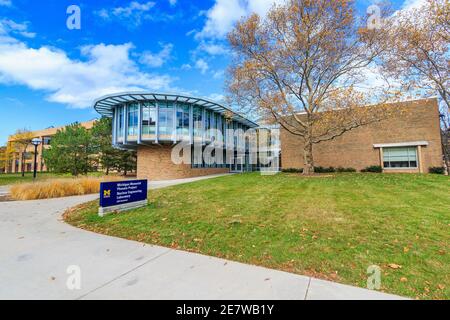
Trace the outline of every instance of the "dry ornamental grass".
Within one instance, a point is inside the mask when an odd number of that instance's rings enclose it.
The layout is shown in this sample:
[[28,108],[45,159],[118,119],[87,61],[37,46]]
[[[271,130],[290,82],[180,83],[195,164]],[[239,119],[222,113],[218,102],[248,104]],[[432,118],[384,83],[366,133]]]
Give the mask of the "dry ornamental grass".
[[39,182],[20,184],[13,185],[10,190],[12,198],[16,200],[28,200],[43,199],[64,197],[69,196],[91,194],[100,192],[100,182],[122,180],[118,177],[109,176],[101,178],[89,177],[66,179],[55,179]]

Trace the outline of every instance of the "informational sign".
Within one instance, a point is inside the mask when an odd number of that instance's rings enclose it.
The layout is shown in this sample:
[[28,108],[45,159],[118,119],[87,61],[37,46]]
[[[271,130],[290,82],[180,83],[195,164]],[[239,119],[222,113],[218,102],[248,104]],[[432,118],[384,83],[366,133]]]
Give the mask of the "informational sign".
[[105,182],[100,184],[100,204],[99,213],[102,217],[104,213],[114,211],[119,211],[136,208],[147,204],[147,191],[148,185],[147,180],[125,180],[127,181]]

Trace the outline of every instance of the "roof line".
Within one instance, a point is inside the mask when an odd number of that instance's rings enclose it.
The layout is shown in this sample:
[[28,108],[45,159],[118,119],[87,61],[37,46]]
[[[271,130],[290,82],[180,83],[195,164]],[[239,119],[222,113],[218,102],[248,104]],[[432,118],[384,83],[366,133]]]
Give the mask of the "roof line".
[[[125,101],[121,102],[117,100],[118,97],[125,96],[135,96],[144,98],[152,95],[154,99],[149,98],[149,100],[160,100],[156,97],[163,96],[167,101],[167,97],[175,97],[177,102],[179,98],[183,98],[187,99],[186,101],[194,100],[191,104],[196,104],[199,102],[207,102],[204,104],[199,106],[206,107],[206,105],[210,104],[213,106],[217,106],[221,108],[226,112],[227,111],[238,117],[242,121],[252,125],[253,126],[260,126],[255,122],[248,119],[240,114],[221,104],[206,98],[191,96],[186,94],[168,93],[149,92],[143,91],[129,91],[125,92],[120,92],[112,94],[105,95],[99,98],[94,101],[93,107],[98,113],[102,114],[106,113],[104,109],[101,113],[98,107],[100,103],[101,104],[105,102],[103,101],[109,99],[118,103],[110,105],[112,107],[124,103],[131,102],[129,101]],[[132,97],[135,100],[139,101],[141,99],[136,99]],[[103,105],[103,107],[109,108],[107,107]]]

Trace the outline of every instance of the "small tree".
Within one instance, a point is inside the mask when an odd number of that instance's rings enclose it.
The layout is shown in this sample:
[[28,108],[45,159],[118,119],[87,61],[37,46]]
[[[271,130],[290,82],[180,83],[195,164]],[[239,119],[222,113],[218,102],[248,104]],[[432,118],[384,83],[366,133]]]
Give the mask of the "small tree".
[[130,172],[136,170],[137,159],[136,158],[136,152],[132,151],[128,151],[120,150],[116,162],[115,168],[125,176]]
[[97,158],[99,163],[105,171],[107,176],[109,173],[111,168],[114,168],[120,151],[116,149],[112,146],[112,122],[110,118],[102,117],[101,119],[95,122],[93,127],[91,130],[93,140],[97,154]]
[[136,169],[136,152],[123,150],[112,147],[112,119],[104,117],[94,123],[95,124],[91,130],[98,161],[106,172],[106,174],[109,174],[110,170],[115,169],[125,175],[129,172]]
[[[394,109],[383,105],[389,95],[388,91],[379,90],[377,95],[375,86],[368,90],[358,90],[358,86],[368,69],[385,49],[384,33],[379,30],[372,30],[367,27],[367,21],[357,19],[353,2],[349,0],[288,0],[285,5],[273,6],[266,17],[260,17],[255,14],[237,24],[228,37],[235,59],[230,69],[228,85],[231,100],[243,108],[244,113],[256,112],[265,119],[271,119],[304,142],[304,174],[314,173],[313,145],[331,140],[355,128],[387,118]],[[381,105],[377,108],[367,108],[366,105],[376,102]]]
[[83,127],[79,123],[75,123],[57,131],[57,132],[52,139],[50,148],[44,151],[44,158],[49,169],[56,172],[66,173],[70,173],[75,176],[82,174],[87,174],[88,172],[93,170],[93,157],[95,150],[92,140],[92,136],[89,130]]

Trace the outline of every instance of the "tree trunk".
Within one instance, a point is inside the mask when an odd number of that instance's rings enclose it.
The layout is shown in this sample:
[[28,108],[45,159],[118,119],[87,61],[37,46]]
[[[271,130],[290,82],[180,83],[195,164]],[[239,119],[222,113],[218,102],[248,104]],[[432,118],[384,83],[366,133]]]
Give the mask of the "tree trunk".
[[109,166],[107,166],[106,169],[106,174],[108,177],[109,173],[109,169],[110,171]]
[[308,139],[305,139],[304,152],[304,167],[303,174],[305,175],[309,175],[314,174],[314,169],[313,150],[313,146],[312,142]]

